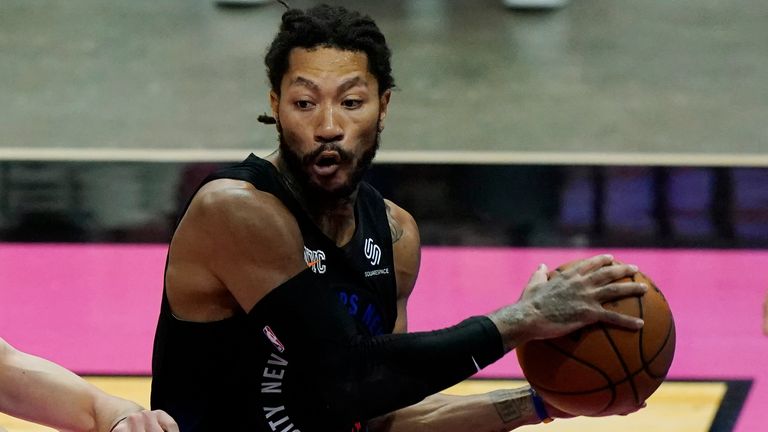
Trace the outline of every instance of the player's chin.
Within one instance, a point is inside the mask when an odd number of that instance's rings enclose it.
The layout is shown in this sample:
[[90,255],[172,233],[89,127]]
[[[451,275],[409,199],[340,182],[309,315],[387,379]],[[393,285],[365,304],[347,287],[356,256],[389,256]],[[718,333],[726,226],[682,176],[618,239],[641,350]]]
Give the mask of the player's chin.
[[315,190],[321,194],[329,198],[343,198],[351,195],[354,189],[350,184],[350,182],[344,178],[314,178],[311,182]]
[[337,172],[331,175],[319,175],[315,174],[311,175],[310,180],[316,188],[326,191],[331,191],[343,187],[346,182],[346,176],[342,173]]

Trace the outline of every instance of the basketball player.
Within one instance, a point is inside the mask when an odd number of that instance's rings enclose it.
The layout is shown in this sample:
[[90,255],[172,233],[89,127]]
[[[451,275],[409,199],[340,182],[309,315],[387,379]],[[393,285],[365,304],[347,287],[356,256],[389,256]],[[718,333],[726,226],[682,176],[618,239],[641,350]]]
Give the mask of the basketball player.
[[147,411],[135,403],[107,394],[68,370],[47,360],[18,351],[0,337],[0,412],[59,429],[71,431],[116,432],[178,432],[178,427],[172,418],[163,411]]
[[275,123],[280,147],[265,160],[251,155],[244,162],[210,175],[194,195],[178,225],[170,245],[161,310],[154,345],[152,406],[171,413],[184,431],[303,431],[507,430],[563,416],[527,387],[465,397],[443,396],[437,392],[465,379],[527,340],[560,336],[598,320],[637,330],[643,321],[604,309],[602,302],[645,292],[644,284],[611,282],[637,272],[635,266],[613,265],[611,256],[594,256],[547,280],[547,266],[537,268],[519,300],[485,316],[473,316],[452,327],[433,332],[407,333],[406,304],[419,272],[420,246],[417,224],[407,211],[387,200],[361,179],[376,153],[394,85],[387,42],[372,19],[342,8],[319,6],[305,11],[289,9],[266,55],[272,117],[260,120]]

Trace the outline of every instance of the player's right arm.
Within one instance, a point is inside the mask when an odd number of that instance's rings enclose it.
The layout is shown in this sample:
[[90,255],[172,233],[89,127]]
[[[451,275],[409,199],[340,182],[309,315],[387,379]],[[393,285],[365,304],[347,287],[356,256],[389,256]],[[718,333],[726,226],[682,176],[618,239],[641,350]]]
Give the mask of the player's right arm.
[[260,191],[248,182],[220,178],[208,183],[198,191],[178,227],[171,243],[169,264],[166,278],[167,294],[174,314],[183,319],[195,321],[214,321],[233,315],[238,308],[248,311],[268,293],[307,268],[303,258],[303,240],[295,219],[279,200],[271,194]]

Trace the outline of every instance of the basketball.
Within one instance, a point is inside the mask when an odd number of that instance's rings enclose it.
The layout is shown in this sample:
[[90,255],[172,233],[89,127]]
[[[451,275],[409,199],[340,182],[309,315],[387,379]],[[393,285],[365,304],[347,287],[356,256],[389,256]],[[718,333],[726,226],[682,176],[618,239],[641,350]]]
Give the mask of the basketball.
[[[529,341],[516,348],[518,360],[528,382],[552,406],[572,415],[598,416],[605,414],[634,411],[663,383],[672,362],[675,348],[675,326],[670,308],[663,294],[647,276],[639,272],[633,276],[633,281],[646,283],[650,289],[642,296],[630,297],[602,305],[607,309],[644,319],[644,326],[638,331],[627,330],[603,323],[597,323],[555,339]],[[621,282],[631,281],[625,277]],[[555,271],[567,268],[569,264]]]

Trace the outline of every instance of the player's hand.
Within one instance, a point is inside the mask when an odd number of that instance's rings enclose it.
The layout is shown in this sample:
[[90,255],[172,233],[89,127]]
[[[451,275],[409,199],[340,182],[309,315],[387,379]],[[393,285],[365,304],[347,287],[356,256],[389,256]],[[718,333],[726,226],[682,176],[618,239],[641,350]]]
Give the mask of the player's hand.
[[124,418],[112,428],[111,432],[179,432],[178,426],[171,416],[161,410],[150,411],[148,410],[142,410],[131,414]]
[[548,279],[546,266],[542,266],[533,274],[517,305],[523,308],[523,313],[528,325],[530,339],[547,339],[561,336],[598,321],[634,330],[642,327],[643,323],[642,319],[621,314],[604,308],[602,304],[623,298],[644,294],[648,288],[645,284],[634,282],[614,282],[620,279],[634,275],[638,271],[636,266],[614,263],[611,255],[599,255],[578,262],[564,270],[555,272]]

